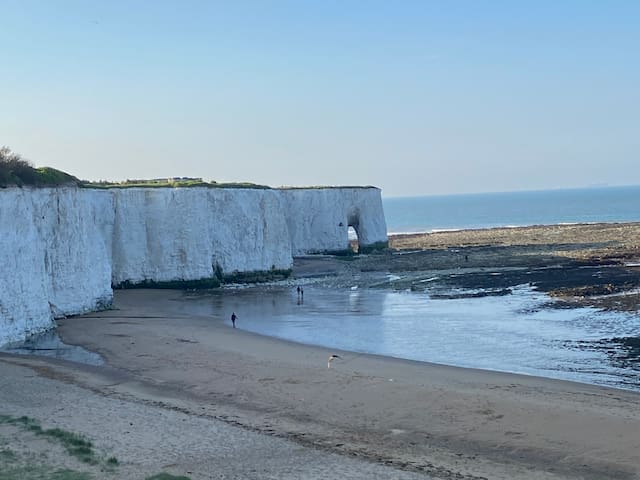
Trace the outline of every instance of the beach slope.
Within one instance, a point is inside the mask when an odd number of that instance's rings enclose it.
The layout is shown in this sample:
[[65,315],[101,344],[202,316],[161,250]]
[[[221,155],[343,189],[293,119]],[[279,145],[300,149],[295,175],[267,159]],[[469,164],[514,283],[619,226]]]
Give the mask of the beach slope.
[[[181,292],[140,290],[116,292],[116,310],[62,320],[58,329],[64,341],[101,353],[110,367],[100,370],[54,365],[50,366],[67,380],[105,395],[122,395],[204,417],[216,419],[269,435],[287,438],[304,445],[387,464],[401,470],[422,472],[437,478],[545,478],[628,479],[640,478],[638,455],[640,443],[640,394],[562,381],[421,363],[300,345],[236,330],[212,318],[181,314],[184,297]],[[327,369],[328,356],[337,353],[341,356]]]

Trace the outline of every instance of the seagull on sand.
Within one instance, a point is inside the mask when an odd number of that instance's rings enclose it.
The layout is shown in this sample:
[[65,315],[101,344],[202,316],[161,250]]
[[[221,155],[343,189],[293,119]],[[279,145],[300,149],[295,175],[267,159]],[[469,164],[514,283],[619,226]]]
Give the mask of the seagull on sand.
[[330,354],[328,361],[327,368],[331,368],[331,363],[334,359],[338,358],[342,358],[340,356],[333,354],[331,356]]

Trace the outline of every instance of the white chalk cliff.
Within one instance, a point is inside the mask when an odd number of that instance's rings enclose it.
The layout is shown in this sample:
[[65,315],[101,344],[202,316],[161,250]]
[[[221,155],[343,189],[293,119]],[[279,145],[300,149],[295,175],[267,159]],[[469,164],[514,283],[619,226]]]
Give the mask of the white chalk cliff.
[[360,247],[366,247],[387,242],[387,232],[380,191],[376,188],[315,188],[313,189],[286,189],[280,190],[285,212],[293,255],[297,255],[345,250],[348,246],[348,226],[353,227],[357,234]]
[[84,190],[75,188],[57,189],[31,189],[7,188],[0,191],[0,340],[0,344],[24,338],[30,334],[52,327],[52,318],[89,311],[109,304],[112,298],[111,283],[111,244],[108,232],[113,220],[113,199],[109,192]]
[[11,188],[0,189],[0,345],[21,340],[32,334],[52,328],[55,318],[97,310],[109,305],[113,299],[112,284],[201,280],[215,277],[217,268],[226,274],[290,269],[295,255],[348,249],[347,227],[354,226],[361,247],[387,244],[387,235],[380,190],[372,187],[292,189],[206,188],[115,188],[106,190],[70,187],[52,188]]

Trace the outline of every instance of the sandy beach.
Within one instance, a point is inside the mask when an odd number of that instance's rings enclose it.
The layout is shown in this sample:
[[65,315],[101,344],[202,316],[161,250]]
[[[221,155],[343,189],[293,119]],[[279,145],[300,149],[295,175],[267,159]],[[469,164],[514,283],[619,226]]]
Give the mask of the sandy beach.
[[[399,478],[400,471],[424,473],[434,478],[637,478],[640,441],[640,394],[560,381],[420,363],[305,346],[251,334],[206,317],[187,317],[174,313],[184,294],[174,291],[135,290],[117,292],[115,310],[60,321],[59,332],[64,341],[98,352],[107,360],[107,367],[87,367],[64,362],[3,358],[4,369],[9,365],[27,366],[65,390],[69,384],[91,392],[91,397],[124,400],[138,407],[154,406],[134,423],[143,430],[156,424],[157,410],[179,412],[189,418],[216,420],[273,438],[292,440],[296,445],[361,459],[393,469],[387,478]],[[89,425],[74,420],[71,425],[98,439],[106,435],[114,446],[123,426],[113,427],[117,407],[110,416],[94,416]],[[117,452],[125,464],[146,463],[145,449],[158,447],[158,432],[141,436],[137,451]],[[209,466],[198,472],[198,464],[207,462],[207,452],[195,461],[176,462],[194,478],[217,478]],[[59,410],[73,416],[76,403],[55,400],[39,417],[55,419]],[[333,352],[343,357],[327,369],[327,358]],[[190,437],[189,427],[174,439],[180,448],[180,437]],[[24,403],[15,402],[15,411]]]
[[[408,361],[297,344],[242,331],[242,315],[235,330],[230,327],[226,312],[192,314],[185,306],[190,300],[183,292],[166,290],[117,290],[113,310],[60,320],[58,331],[63,341],[101,354],[107,365],[95,367],[57,360],[0,354],[2,414],[34,416],[44,423],[89,435],[105,455],[116,455],[120,461],[120,478],[142,479],[161,470],[195,479],[222,478],[399,478],[479,479],[639,479],[640,471],[640,395],[636,393],[550,379]],[[296,274],[308,276],[363,268],[355,263],[318,258],[299,261]],[[332,353],[341,356],[327,369],[327,360]],[[95,478],[111,478],[113,474],[95,471]]]

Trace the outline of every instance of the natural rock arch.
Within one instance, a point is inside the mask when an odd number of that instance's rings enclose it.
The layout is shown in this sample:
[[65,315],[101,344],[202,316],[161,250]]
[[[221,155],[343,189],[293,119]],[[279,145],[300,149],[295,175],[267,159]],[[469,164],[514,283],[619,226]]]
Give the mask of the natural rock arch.
[[347,224],[347,238],[349,247],[356,253],[360,252],[359,251],[360,235],[360,215],[358,209],[348,213]]
[[358,234],[354,227],[350,226],[349,225],[347,231],[349,248],[355,253],[359,253],[359,239]]

